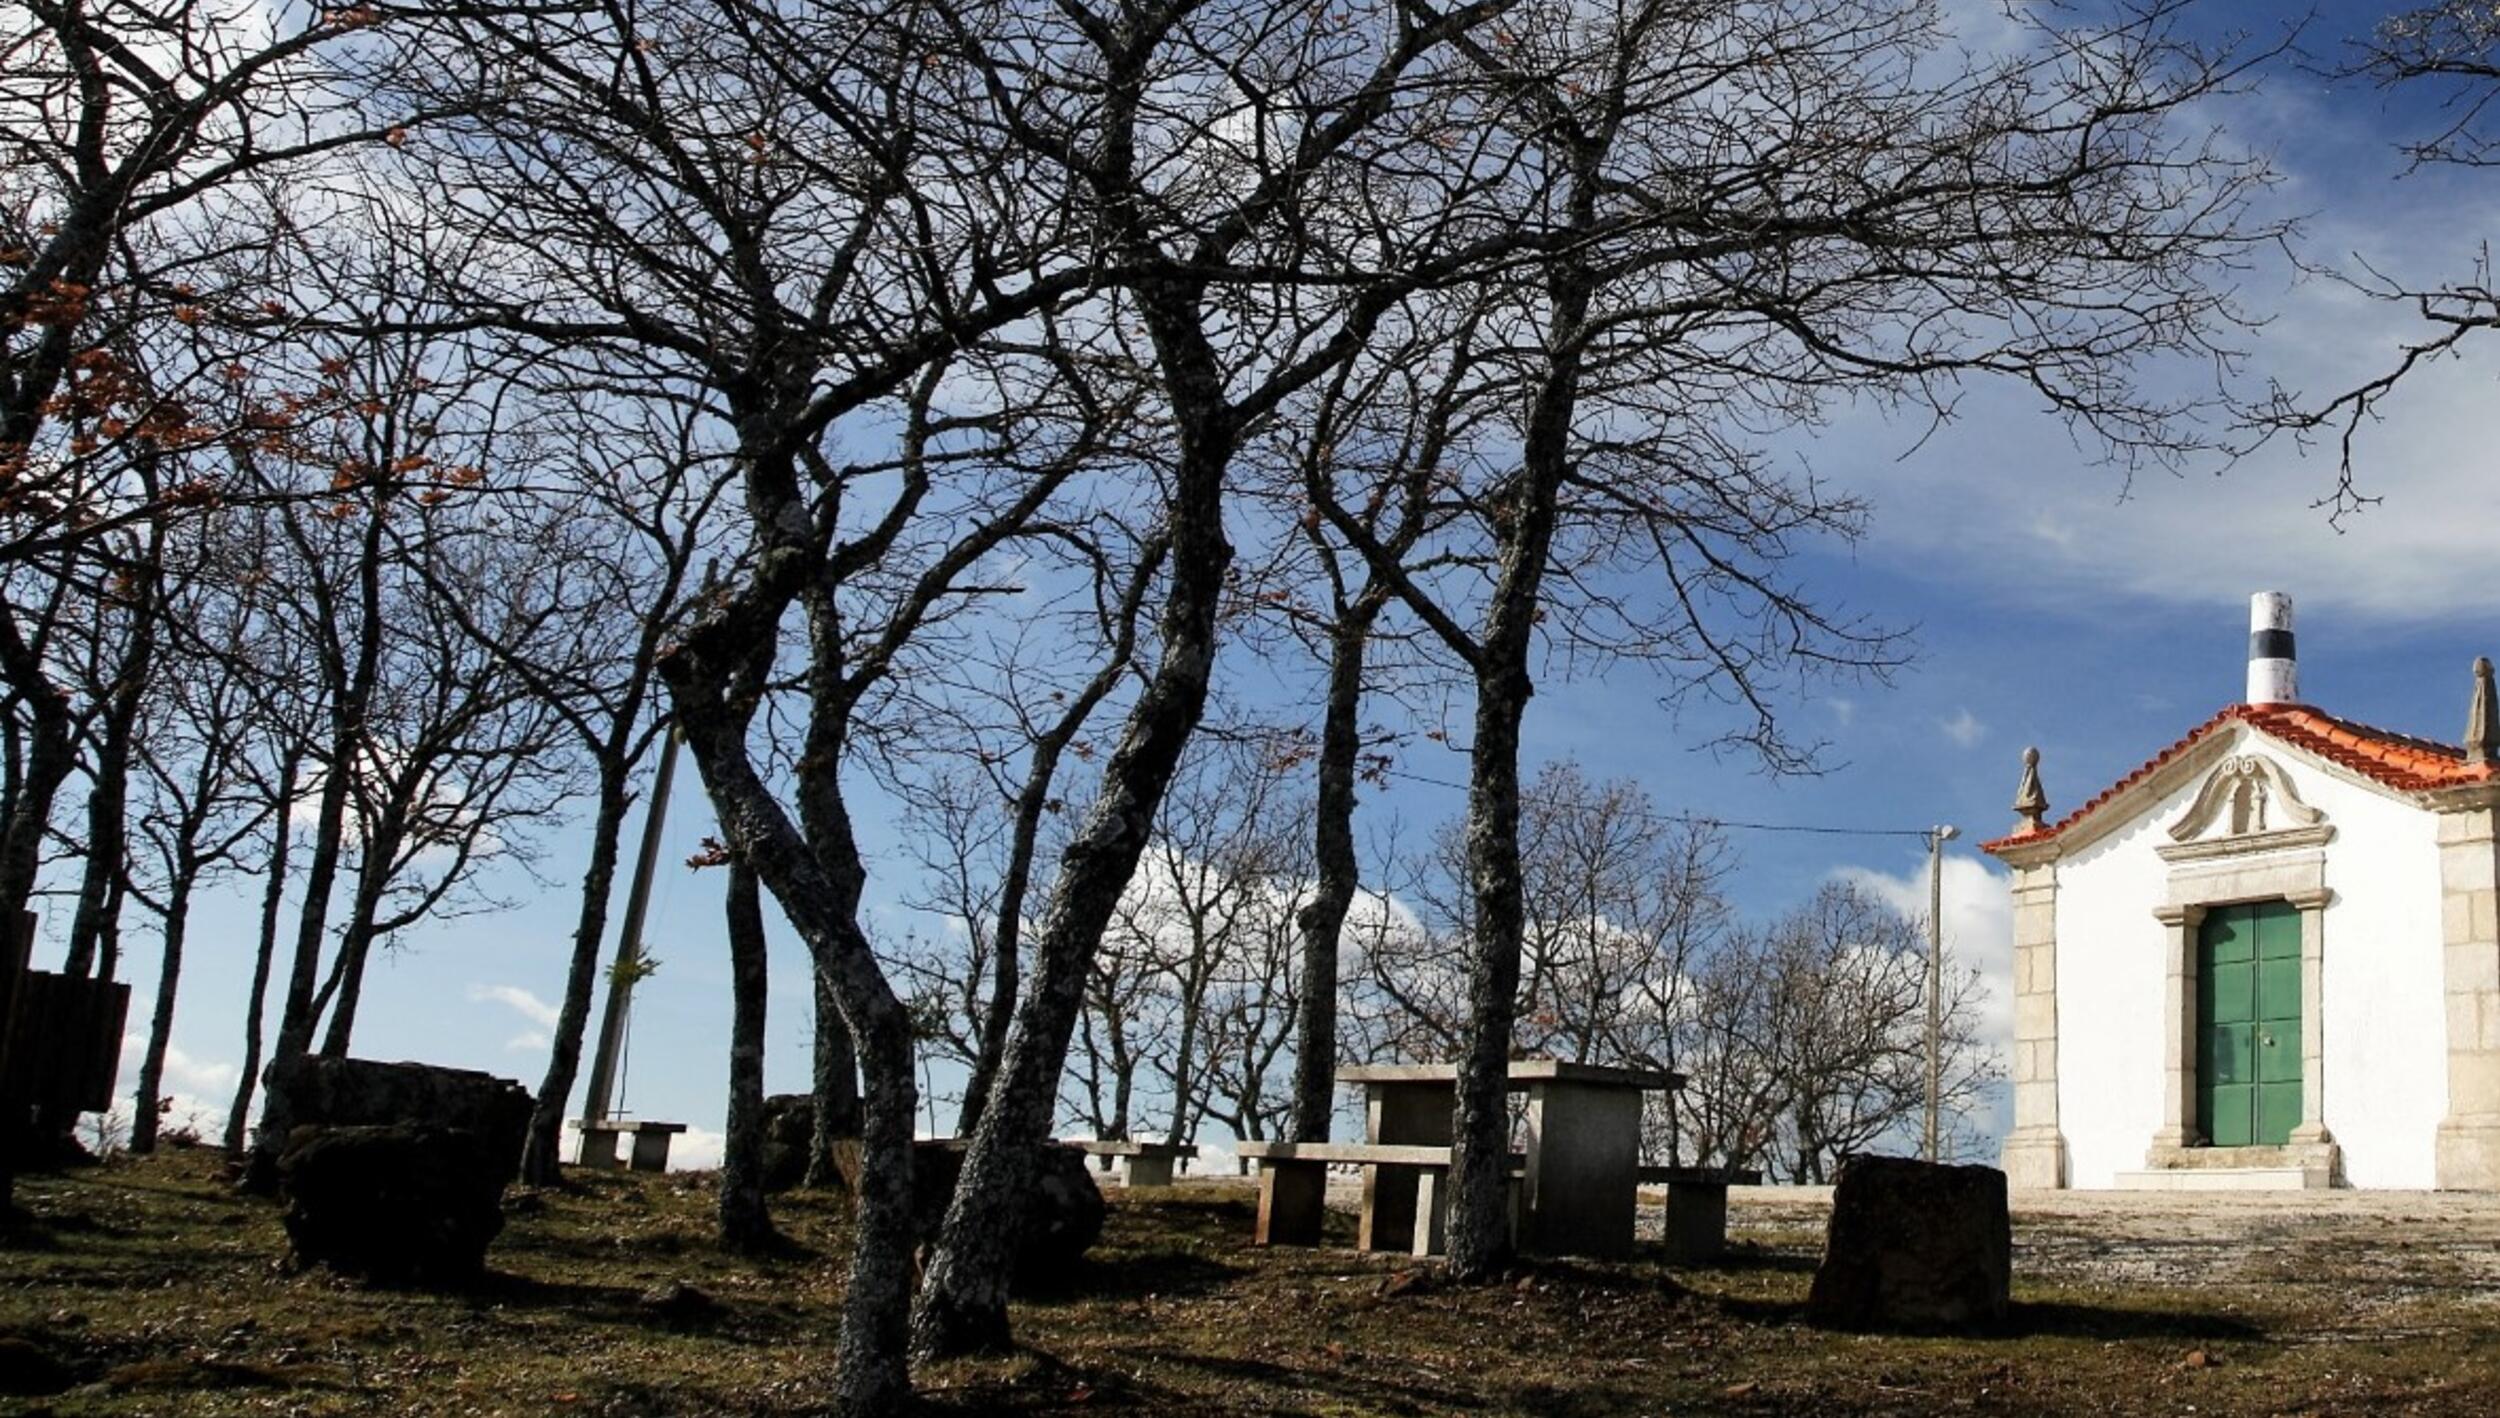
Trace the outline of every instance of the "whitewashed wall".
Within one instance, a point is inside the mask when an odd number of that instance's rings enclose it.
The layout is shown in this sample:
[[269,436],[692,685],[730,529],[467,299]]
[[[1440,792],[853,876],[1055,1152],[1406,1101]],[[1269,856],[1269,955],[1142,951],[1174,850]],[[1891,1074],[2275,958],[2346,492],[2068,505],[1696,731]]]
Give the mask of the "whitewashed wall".
[[[2235,728],[2230,754],[2261,751],[2284,768],[2302,799],[2322,811],[2338,831],[2326,850],[2326,884],[2335,894],[2324,921],[2325,1122],[2343,1148],[2347,1179],[2358,1188],[2432,1186],[2435,1128],[2446,1107],[2436,818],[2432,814],[2323,770],[2245,728]],[[2162,1113],[2164,932],[2152,910],[2167,899],[2171,866],[2154,853],[2201,784],[2201,773],[2179,785],[2118,830],[2058,863],[2057,928],[2060,1111],[2073,1187],[2109,1188],[2118,1172],[2139,1170]]]
[[2068,1149],[2069,1185],[2079,1188],[2110,1188],[2116,1172],[2142,1169],[2147,1146],[2162,1120],[2164,977],[2164,938],[2152,910],[2166,899],[2168,868],[2153,848],[2171,840],[2164,829],[2194,797],[2193,780],[2126,825],[2057,863],[2058,1110]]
[[2342,1147],[2347,1180],[2355,1187],[2428,1188],[2434,1185],[2435,1133],[2447,1101],[2441,895],[2435,815],[2279,754],[2303,797],[2338,828],[2327,849],[2326,883],[2334,895],[2323,922],[2324,1122]]

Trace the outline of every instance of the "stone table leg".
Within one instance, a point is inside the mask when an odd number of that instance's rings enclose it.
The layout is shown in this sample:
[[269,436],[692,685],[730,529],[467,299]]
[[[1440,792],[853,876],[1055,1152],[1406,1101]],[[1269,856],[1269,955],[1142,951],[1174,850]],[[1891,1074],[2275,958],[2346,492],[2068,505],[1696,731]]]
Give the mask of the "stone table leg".
[[1326,1165],[1313,1161],[1267,1159],[1261,1163],[1258,1213],[1254,1240],[1257,1245],[1317,1246],[1321,1240],[1325,1211]]
[[[1453,1140],[1455,1090],[1449,1082],[1378,1083],[1367,1085],[1367,1140],[1373,1144],[1449,1146]],[[1417,1213],[1418,1170],[1413,1167],[1368,1167],[1364,1171],[1363,1222],[1358,1243],[1362,1250],[1410,1251]]]
[[1641,1093],[1629,1089],[1545,1081],[1529,1090],[1525,1201],[1528,1223],[1522,1246],[1541,1253],[1607,1257],[1629,1256],[1633,1247],[1637,1204]]
[[1727,1187],[1723,1184],[1677,1182],[1669,1185],[1665,1209],[1665,1241],[1670,1260],[1691,1263],[1714,1261],[1724,1254],[1726,1245]]
[[1446,1236],[1449,1207],[1448,1169],[1444,1168],[1425,1168],[1417,1176],[1415,1217],[1411,1230],[1411,1253],[1418,1258],[1442,1254],[1446,1251]]
[[631,1169],[642,1172],[665,1172],[673,1134],[662,1129],[636,1132],[632,1146]]
[[577,1165],[594,1170],[617,1170],[620,1166],[618,1133],[612,1128],[594,1126],[581,1129]]

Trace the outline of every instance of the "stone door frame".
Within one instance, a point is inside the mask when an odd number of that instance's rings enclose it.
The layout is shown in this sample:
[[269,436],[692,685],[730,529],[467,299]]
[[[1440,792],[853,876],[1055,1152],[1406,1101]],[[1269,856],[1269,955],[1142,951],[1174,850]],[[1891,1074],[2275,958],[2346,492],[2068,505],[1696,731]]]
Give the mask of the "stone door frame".
[[[2162,1122],[2149,1141],[2145,1166],[2154,1170],[2222,1166],[2298,1166],[2328,1183],[2340,1172],[2340,1151],[2322,1117],[2325,1071],[2322,986],[2325,912],[2335,897],[2325,883],[2325,853],[2314,845],[2316,828],[2197,843],[2195,851],[2162,850],[2172,863],[2167,900],[2152,911],[2164,929],[2164,1058]],[[2198,940],[2204,915],[2216,908],[2279,900],[2297,909],[2301,934],[2302,1114],[2287,1146],[2217,1148],[2206,1145],[2197,1109]]]

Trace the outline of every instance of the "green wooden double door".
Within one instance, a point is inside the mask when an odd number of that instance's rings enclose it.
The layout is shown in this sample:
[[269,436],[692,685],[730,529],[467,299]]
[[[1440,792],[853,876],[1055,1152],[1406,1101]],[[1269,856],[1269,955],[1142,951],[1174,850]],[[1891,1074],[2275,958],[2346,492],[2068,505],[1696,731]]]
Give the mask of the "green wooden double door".
[[2296,907],[2277,901],[2213,908],[2203,916],[2198,945],[2198,1115],[2210,1146],[2284,1145],[2302,1117],[2302,997],[2300,919]]

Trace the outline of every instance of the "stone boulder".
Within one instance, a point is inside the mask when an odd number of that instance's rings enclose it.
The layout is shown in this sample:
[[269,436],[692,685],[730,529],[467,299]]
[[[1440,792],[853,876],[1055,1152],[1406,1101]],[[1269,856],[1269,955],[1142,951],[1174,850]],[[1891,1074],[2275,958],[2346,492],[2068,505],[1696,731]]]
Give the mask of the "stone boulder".
[[483,1271],[485,1250],[505,1224],[500,1203],[507,1178],[497,1146],[470,1130],[419,1124],[297,1128],[277,1166],[287,1234],[297,1261],[388,1284],[459,1285],[475,1280]]
[[76,1374],[67,1364],[47,1350],[25,1339],[14,1337],[0,1337],[0,1395],[38,1397],[61,1393],[76,1384]]
[[241,1180],[245,1190],[267,1195],[278,1188],[277,1163],[297,1127],[379,1127],[411,1123],[472,1133],[501,1186],[517,1178],[532,1107],[532,1095],[520,1083],[481,1072],[409,1062],[385,1062],[306,1055],[274,1061],[264,1073],[265,1111]]
[[[1016,1230],[1015,1273],[1021,1286],[1043,1277],[1063,1275],[1099,1240],[1106,1214],[1104,1200],[1079,1150],[1047,1143],[1039,1151],[1031,1189],[1025,1194]],[[924,1249],[936,1242],[969,1146],[961,1138],[917,1141],[914,1158],[914,1213],[919,1242]],[[856,1193],[856,1155],[836,1158],[845,1166],[845,1180]]]
[[1808,1318],[1815,1323],[1844,1329],[1965,1330],[2002,1323],[2010,1304],[2011,1238],[2005,1173],[1993,1167],[1928,1164],[1914,1159],[1860,1155],[1845,1159],[1837,1177],[1824,1255],[1808,1298]]
[[767,1193],[780,1193],[799,1187],[804,1182],[815,1132],[815,1108],[812,1094],[769,1095],[763,1101],[763,1187]]

